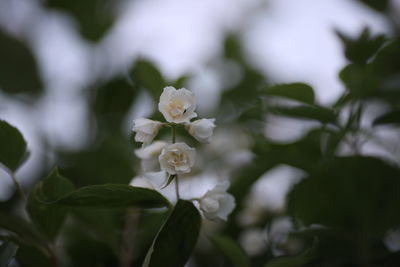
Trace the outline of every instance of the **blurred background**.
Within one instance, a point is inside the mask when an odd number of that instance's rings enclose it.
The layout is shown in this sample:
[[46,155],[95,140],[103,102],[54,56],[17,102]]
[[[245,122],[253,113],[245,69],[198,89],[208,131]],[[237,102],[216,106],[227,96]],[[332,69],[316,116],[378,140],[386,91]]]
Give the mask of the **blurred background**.
[[[117,1],[93,0],[82,3],[57,0],[3,0],[0,4],[2,77],[0,116],[21,129],[29,144],[31,155],[29,160],[18,173],[23,184],[29,184],[41,171],[43,165],[53,166],[54,160],[53,149],[79,151],[92,143],[99,130],[92,117],[91,103],[101,87],[119,77],[134,86],[135,81],[129,80],[128,74],[135,62],[141,60],[152,61],[169,83],[183,76],[190,76],[184,84],[198,95],[200,116],[215,116],[221,93],[225,89],[233,86],[240,81],[241,66],[233,60],[224,58],[224,43],[227,36],[235,36],[242,50],[246,63],[266,78],[270,83],[307,82],[315,88],[317,97],[322,103],[332,103],[344,89],[336,74],[346,63],[341,44],[335,33],[336,28],[350,35],[356,35],[367,25],[373,33],[391,33],[388,18],[357,1],[331,0],[322,2],[313,0],[289,1],[236,0],[232,1],[203,1],[199,3],[178,0],[164,1]],[[145,90],[135,90],[135,101],[133,95],[128,103],[122,103],[120,109],[127,109],[121,131],[126,135],[130,132],[132,118],[151,114],[154,110],[154,103]],[[3,177],[0,181],[0,199],[7,199],[12,194],[12,183]],[[393,13],[398,5],[399,1],[392,1]],[[123,84],[114,90],[124,90]]]
[[[49,0],[1,0],[0,5],[0,117],[19,128],[28,142],[30,153],[28,161],[17,171],[17,177],[28,190],[55,165],[60,166],[60,172],[79,186],[106,183],[129,183],[133,177],[140,177],[139,163],[132,152],[139,146],[131,142],[132,119],[144,116],[160,118],[157,108],[158,98],[164,85],[184,86],[197,94],[199,117],[216,118],[218,127],[212,143],[202,147],[196,175],[207,185],[218,179],[240,176],[251,167],[255,178],[248,186],[248,192],[235,191],[239,207],[226,231],[234,235],[248,254],[257,255],[268,247],[265,227],[259,227],[259,217],[268,213],[284,215],[287,194],[293,184],[298,182],[308,169],[302,165],[259,162],[259,153],[265,153],[261,159],[279,157],[270,146],[263,152],[259,140],[260,136],[268,139],[270,143],[283,146],[303,140],[307,132],[310,140],[321,140],[321,136],[312,136],[311,130],[322,125],[319,121],[301,120],[273,115],[266,117],[255,104],[259,88],[284,83],[305,83],[314,88],[316,103],[327,106],[334,105],[345,92],[346,82],[339,78],[339,72],[350,62],[344,50],[345,37],[357,38],[367,27],[371,36],[384,35],[388,38],[397,36],[400,22],[400,1],[346,0],[218,0],[189,1],[179,0],[87,0],[83,1]],[[398,128],[387,127],[373,132],[387,143],[369,140],[354,153],[350,145],[343,145],[336,155],[376,155],[399,165],[400,146]],[[284,244],[293,222],[286,216],[271,217],[268,231],[273,233],[274,244]],[[15,193],[11,179],[0,169],[0,200],[4,203],[12,203]],[[370,125],[373,117],[388,109],[386,104],[372,102],[365,107],[366,115],[362,121],[362,125]],[[385,245],[394,251],[400,250],[399,233],[393,230]],[[276,246],[270,248],[274,256],[300,248],[293,243],[291,248]],[[306,143],[302,152],[312,150],[311,144]],[[255,163],[263,167],[257,169]]]

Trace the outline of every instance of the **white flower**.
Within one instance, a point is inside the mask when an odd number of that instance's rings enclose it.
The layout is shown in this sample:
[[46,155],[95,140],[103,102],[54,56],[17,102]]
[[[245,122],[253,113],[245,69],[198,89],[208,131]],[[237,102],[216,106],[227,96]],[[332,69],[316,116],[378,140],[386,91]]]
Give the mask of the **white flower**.
[[233,210],[235,206],[235,201],[234,197],[226,192],[230,184],[227,180],[223,182],[218,184],[211,190],[207,191],[205,195],[201,198],[199,202],[200,204],[200,208],[203,212],[204,215],[207,219],[216,221],[219,219],[226,221],[228,216]]
[[160,111],[168,122],[179,123],[189,123],[191,119],[197,117],[197,114],[194,112],[196,107],[196,101],[194,93],[184,88],[177,90],[173,87],[169,86],[170,87],[165,87],[163,92],[160,97],[159,105],[158,106]]
[[155,172],[160,170],[160,168],[158,158],[162,150],[167,144],[166,142],[162,141],[154,141],[154,142],[147,146],[136,150],[135,151],[136,156],[141,159],[141,164],[143,171],[148,172]]
[[184,143],[176,143],[164,147],[159,157],[160,167],[167,172],[172,175],[177,174],[189,173],[191,171],[191,167],[193,166],[195,161],[196,153],[195,149],[190,147]]
[[144,143],[142,144],[147,144],[151,143],[154,138],[157,134],[162,125],[162,123],[160,122],[144,118],[138,118],[133,121],[133,126],[132,131],[136,132],[135,139],[135,141],[140,142]]
[[214,128],[216,127],[215,123],[215,119],[200,119],[189,123],[186,127],[191,135],[200,142],[206,143],[210,143],[212,135],[213,135]]
[[262,229],[254,228],[247,228],[239,237],[239,241],[246,253],[252,256],[255,256],[259,254],[264,251],[267,247],[267,232]]

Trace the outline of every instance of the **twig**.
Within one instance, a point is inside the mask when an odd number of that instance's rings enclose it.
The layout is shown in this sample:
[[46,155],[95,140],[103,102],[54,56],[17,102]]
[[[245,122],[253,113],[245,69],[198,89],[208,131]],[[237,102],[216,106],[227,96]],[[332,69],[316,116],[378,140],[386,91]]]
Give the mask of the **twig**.
[[119,259],[120,267],[130,267],[132,263],[134,255],[135,242],[134,241],[137,231],[136,231],[138,226],[140,214],[140,209],[128,209],[127,213],[127,217],[125,222],[125,226],[122,238],[122,243],[121,245]]

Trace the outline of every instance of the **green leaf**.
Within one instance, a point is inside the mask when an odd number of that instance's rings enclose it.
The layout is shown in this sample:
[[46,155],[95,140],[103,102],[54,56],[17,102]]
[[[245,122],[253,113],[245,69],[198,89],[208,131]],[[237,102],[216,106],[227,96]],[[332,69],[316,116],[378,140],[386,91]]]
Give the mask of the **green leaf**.
[[21,266],[28,267],[54,267],[55,265],[54,258],[51,258],[50,254],[39,249],[35,247],[22,244],[20,244],[17,252],[16,259],[17,263]]
[[135,176],[133,165],[134,157],[125,133],[109,132],[117,129],[108,126],[101,129],[105,130],[99,132],[98,141],[90,147],[82,151],[76,152],[65,152],[60,154],[61,162],[69,162],[60,168],[61,172],[69,178],[73,183],[79,187],[88,185],[112,183],[121,184],[128,184],[131,179]]
[[299,101],[308,104],[314,104],[315,98],[313,89],[309,85],[302,83],[292,83],[290,84],[282,84],[276,85],[266,89],[265,92],[268,96],[277,96],[291,99]]
[[57,168],[54,168],[50,175],[38,183],[28,198],[27,209],[30,217],[39,230],[47,236],[52,241],[57,235],[59,230],[62,225],[67,214],[66,208],[61,206],[48,204],[43,203],[40,199],[48,200],[51,199],[59,198],[74,190],[73,184],[68,180],[60,175]]
[[358,234],[364,235],[381,237],[387,230],[400,224],[400,217],[398,211],[400,207],[400,196],[396,188],[400,188],[400,169],[385,162],[380,159],[371,157],[354,156],[352,157],[338,157],[326,162],[295,186],[289,195],[288,209],[290,214],[301,221],[306,225],[319,224],[347,231],[362,232]]
[[380,116],[373,121],[373,124],[374,126],[386,124],[400,124],[400,111],[398,110],[394,111],[392,111],[381,116]]
[[120,128],[123,120],[125,120],[126,115],[129,110],[130,109],[138,91],[126,77],[117,77],[97,87],[96,91],[96,95],[93,101],[92,108],[95,113],[98,125],[100,131],[109,131],[114,128]]
[[168,179],[166,183],[162,188],[162,189],[168,186],[176,177],[176,175],[169,175]]
[[36,62],[34,56],[28,47],[21,41],[7,34],[0,29],[0,56],[1,60],[0,69],[0,89],[7,93],[12,94],[28,93],[32,95],[36,95],[42,91],[43,87],[42,82],[39,75],[37,63]]
[[319,121],[322,123],[336,123],[336,114],[330,109],[321,106],[313,105],[302,105],[304,106],[290,107],[271,107],[271,111],[280,115],[291,117],[304,119],[315,120]]
[[291,256],[284,256],[273,259],[266,264],[265,267],[299,267],[306,266],[316,258],[317,254],[317,251],[318,243],[316,238],[313,243],[312,247],[301,253],[297,255]]
[[18,247],[17,245],[11,242],[4,242],[0,247],[0,267],[7,267],[12,259],[15,257]]
[[32,224],[25,220],[21,218],[8,213],[4,213],[0,212],[0,229],[3,229],[15,234],[16,238],[12,239],[13,241],[20,242],[27,245],[34,246],[46,252],[47,250],[47,243],[36,230]]
[[370,64],[350,64],[343,68],[339,74],[340,78],[345,85],[351,94],[352,93],[353,97],[364,98],[376,95],[377,90],[380,80],[375,72],[375,68]]
[[75,1],[51,0],[46,0],[45,3],[48,7],[53,8],[66,12],[70,15],[76,20],[79,25],[79,29],[82,35],[86,38],[92,41],[97,41],[101,39],[111,27],[114,21],[116,12],[116,3],[119,1],[97,0]]
[[19,130],[8,123],[6,121],[0,120],[0,163],[4,164],[8,168],[12,171],[15,171],[24,161],[28,155],[27,148],[27,144]]
[[232,266],[241,267],[246,267],[250,266],[250,261],[248,257],[241,247],[233,240],[227,236],[212,236],[214,237],[210,237],[210,239],[215,246],[229,259]]
[[352,38],[341,32],[337,30],[336,32],[339,37],[343,43],[345,50],[345,55],[348,60],[354,63],[365,63],[376,54],[379,48],[383,45],[385,41],[385,37],[383,35],[371,36],[370,30],[366,27],[360,34],[357,38]]
[[159,71],[151,62],[143,60],[138,60],[135,64],[130,72],[133,81],[136,86],[146,89],[153,97],[155,99],[159,99],[164,87],[166,86],[166,82],[164,80],[162,75]]
[[50,203],[68,206],[89,207],[108,208],[134,206],[145,208],[150,208],[165,207],[169,205],[168,200],[157,191],[149,189],[120,184],[105,184],[103,185],[93,185],[80,188],[60,198],[56,198],[52,200],[48,199],[50,205]]
[[372,8],[378,11],[383,12],[387,11],[390,5],[389,2],[389,0],[378,0],[380,1],[372,0],[358,0],[363,3],[371,8]]
[[194,248],[198,238],[201,224],[201,217],[196,207],[191,202],[183,200],[179,200],[176,205],[171,214],[157,235],[147,255],[143,267],[157,267],[161,266],[166,267],[183,267],[189,258]]

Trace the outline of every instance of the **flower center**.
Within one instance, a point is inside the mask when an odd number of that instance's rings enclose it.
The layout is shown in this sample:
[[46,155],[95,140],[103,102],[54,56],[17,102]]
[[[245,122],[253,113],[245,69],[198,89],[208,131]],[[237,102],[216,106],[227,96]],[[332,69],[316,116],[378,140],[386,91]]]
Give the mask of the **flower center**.
[[186,155],[182,153],[179,151],[172,151],[174,152],[170,152],[170,154],[168,158],[168,163],[173,166],[178,167],[184,166],[187,165],[187,159]]
[[169,106],[169,112],[170,114],[174,119],[179,117],[186,113],[187,109],[186,109],[184,104],[182,101],[176,100],[172,102],[171,102]]

